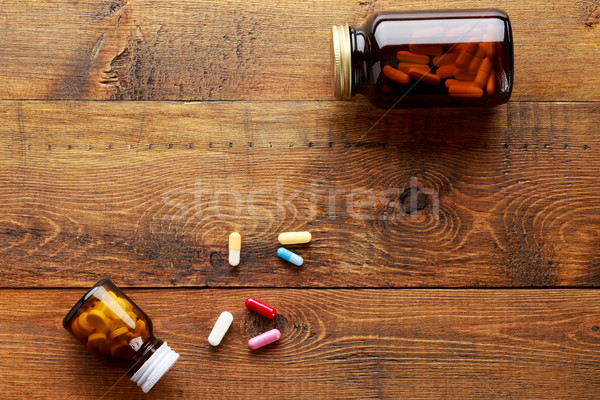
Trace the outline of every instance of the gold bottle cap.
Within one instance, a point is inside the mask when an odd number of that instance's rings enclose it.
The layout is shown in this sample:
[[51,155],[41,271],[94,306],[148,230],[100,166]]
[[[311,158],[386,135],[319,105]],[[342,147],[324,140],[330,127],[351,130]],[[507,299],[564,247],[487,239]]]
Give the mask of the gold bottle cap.
[[351,48],[349,27],[347,23],[345,26],[336,25],[332,26],[331,51],[334,88],[334,94],[337,100],[348,100],[351,96]]

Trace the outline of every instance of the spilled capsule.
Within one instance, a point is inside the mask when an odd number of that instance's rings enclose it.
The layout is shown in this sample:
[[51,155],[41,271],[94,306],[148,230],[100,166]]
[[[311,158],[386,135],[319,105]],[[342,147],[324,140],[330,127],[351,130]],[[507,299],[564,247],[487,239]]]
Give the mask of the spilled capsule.
[[278,235],[278,241],[283,245],[300,244],[309,243],[312,238],[311,233],[307,231],[303,231],[299,232],[284,232]]
[[241,249],[241,235],[237,232],[232,232],[229,236],[229,263],[231,266],[235,266],[239,265],[240,261]]
[[251,297],[248,297],[245,302],[246,307],[255,312],[267,318],[272,319],[276,316],[276,309],[266,304]]
[[303,263],[303,258],[287,249],[280,247],[277,251],[277,255],[281,258],[297,266],[301,266]]
[[223,311],[220,315],[215,324],[208,338],[208,342],[213,346],[218,346],[221,342],[224,336],[228,330],[233,320],[233,315],[227,311]]
[[273,329],[253,338],[248,341],[248,345],[250,349],[254,350],[272,343],[280,339],[282,333],[277,329]]

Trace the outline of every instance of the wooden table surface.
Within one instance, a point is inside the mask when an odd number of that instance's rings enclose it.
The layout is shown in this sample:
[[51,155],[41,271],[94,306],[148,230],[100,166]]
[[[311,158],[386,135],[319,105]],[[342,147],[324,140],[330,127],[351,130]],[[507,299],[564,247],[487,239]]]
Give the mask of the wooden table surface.
[[[0,398],[5,399],[471,399],[596,399],[600,388],[600,190],[600,1],[589,1],[339,1],[135,1],[5,0],[0,4],[0,280]],[[511,103],[492,109],[379,110],[360,97],[347,102],[333,101],[329,65],[329,29],[333,23],[360,26],[368,15],[380,11],[440,8],[499,7],[511,16],[515,46],[515,83]],[[85,290],[102,277],[110,278],[153,318],[156,334],[181,354],[180,360],[147,396],[118,371],[101,365],[61,327],[62,318]],[[299,269],[276,258],[278,232],[310,229],[314,239],[309,246],[296,246],[306,263]],[[205,338],[222,310],[232,311],[235,321],[221,346],[212,349]],[[254,353],[247,348],[247,339],[273,326],[283,331],[279,344]],[[280,315],[269,323],[245,310],[244,299],[252,295],[276,307]],[[234,229],[243,235],[242,263],[234,269],[227,264],[227,236]]]

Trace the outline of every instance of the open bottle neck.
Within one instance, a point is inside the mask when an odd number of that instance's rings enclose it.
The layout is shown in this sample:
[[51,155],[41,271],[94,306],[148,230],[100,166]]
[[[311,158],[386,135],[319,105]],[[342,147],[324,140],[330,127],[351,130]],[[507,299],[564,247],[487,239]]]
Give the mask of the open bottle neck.
[[364,92],[369,72],[369,44],[367,36],[362,30],[351,27],[347,25],[332,26],[331,48],[334,90],[335,98],[341,100],[348,100],[353,95]]
[[358,93],[364,93],[370,67],[369,41],[364,31],[360,29],[349,27],[350,50],[351,62],[351,94],[352,96]]

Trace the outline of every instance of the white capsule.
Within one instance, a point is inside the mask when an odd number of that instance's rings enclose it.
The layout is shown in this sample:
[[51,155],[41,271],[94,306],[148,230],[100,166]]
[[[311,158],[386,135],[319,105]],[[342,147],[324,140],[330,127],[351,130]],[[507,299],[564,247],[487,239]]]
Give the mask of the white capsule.
[[241,251],[241,235],[237,232],[232,232],[229,236],[229,263],[231,266],[235,266],[239,265],[240,261]]
[[213,328],[208,338],[208,342],[213,346],[218,346],[221,342],[224,336],[228,330],[233,320],[233,316],[230,312],[224,311],[220,315]]

